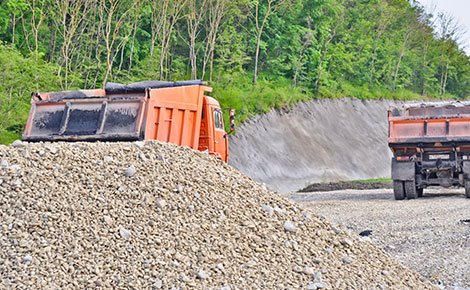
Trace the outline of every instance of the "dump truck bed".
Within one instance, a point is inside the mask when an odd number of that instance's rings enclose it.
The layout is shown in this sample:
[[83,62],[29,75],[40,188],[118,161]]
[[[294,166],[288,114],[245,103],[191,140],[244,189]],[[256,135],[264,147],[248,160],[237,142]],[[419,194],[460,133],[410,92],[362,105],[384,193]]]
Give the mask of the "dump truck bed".
[[470,103],[451,103],[453,104],[412,106],[400,108],[391,108],[388,115],[389,125],[389,143],[391,147],[408,145],[413,146],[417,144],[428,145],[434,146],[437,142],[443,145],[448,144],[470,144]]
[[94,90],[83,90],[32,94],[31,109],[22,139],[28,141],[129,141],[149,139],[172,143],[197,149],[204,93],[213,89],[203,86],[202,81],[167,82],[151,81],[147,81],[126,85],[110,83],[104,89]]

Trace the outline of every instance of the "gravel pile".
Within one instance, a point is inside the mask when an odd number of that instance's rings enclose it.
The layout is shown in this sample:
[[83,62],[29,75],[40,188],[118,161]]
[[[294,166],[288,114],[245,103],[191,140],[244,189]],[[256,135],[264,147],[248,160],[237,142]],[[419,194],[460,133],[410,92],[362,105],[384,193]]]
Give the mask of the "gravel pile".
[[205,289],[281,289],[336,289],[340,288],[369,289],[431,289],[430,284],[422,283],[418,274],[403,267],[381,249],[340,227],[333,226],[324,219],[303,210],[293,202],[262,188],[249,178],[214,158],[192,150],[158,142],[136,142],[132,143],[86,143],[20,144],[0,147],[0,288],[54,289],[59,288],[104,288]]

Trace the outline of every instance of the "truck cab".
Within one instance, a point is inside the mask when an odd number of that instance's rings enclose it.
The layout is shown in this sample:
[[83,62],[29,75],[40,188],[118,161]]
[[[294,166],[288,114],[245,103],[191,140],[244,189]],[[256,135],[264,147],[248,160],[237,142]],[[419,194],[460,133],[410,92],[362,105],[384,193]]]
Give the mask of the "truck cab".
[[199,140],[199,151],[208,152],[212,155],[228,163],[228,139],[224,128],[223,113],[219,103],[213,98],[208,96],[204,96]]

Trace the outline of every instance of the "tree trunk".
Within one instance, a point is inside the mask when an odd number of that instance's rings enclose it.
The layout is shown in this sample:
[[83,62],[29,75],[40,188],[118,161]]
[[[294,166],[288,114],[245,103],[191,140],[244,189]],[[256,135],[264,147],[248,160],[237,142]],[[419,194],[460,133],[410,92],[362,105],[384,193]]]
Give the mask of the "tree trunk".
[[392,92],[395,92],[396,90],[396,84],[400,66],[402,58],[403,58],[405,52],[406,46],[406,44],[411,33],[411,31],[409,31],[406,35],[402,45],[402,47],[397,64],[392,88]]
[[368,88],[371,89],[372,87],[372,83],[374,70],[374,66],[375,62],[377,49],[379,40],[381,35],[380,26],[378,28],[377,35],[374,47],[373,54],[371,62],[369,77],[369,84]]
[[259,53],[260,45],[260,41],[262,30],[261,28],[257,36],[257,42],[255,55],[254,72],[253,80],[253,84],[256,85],[257,81],[258,67]]

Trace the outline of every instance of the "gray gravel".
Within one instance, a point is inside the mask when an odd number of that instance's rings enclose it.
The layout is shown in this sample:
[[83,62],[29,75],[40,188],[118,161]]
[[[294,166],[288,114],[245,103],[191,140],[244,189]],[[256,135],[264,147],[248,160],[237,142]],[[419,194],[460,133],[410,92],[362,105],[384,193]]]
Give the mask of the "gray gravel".
[[[20,167],[0,166],[0,237],[0,289],[222,289],[304,289],[313,284],[319,289],[376,289],[380,284],[392,289],[431,289],[430,284],[420,281],[421,275],[401,265],[383,250],[368,242],[362,242],[359,236],[343,230],[336,233],[331,227],[337,227],[314,213],[304,214],[299,205],[273,192],[268,191],[249,178],[213,157],[188,149],[158,142],[130,143],[84,143],[22,144],[17,142],[14,146],[0,146],[0,159]],[[263,208],[267,204],[273,209],[272,215]],[[345,257],[352,259],[349,264],[342,262]],[[385,270],[390,274],[386,276],[380,273]]]
[[[303,193],[286,194],[289,198],[298,202],[320,215],[326,216],[330,221],[337,223],[357,233],[369,230],[372,234],[362,239],[369,240],[382,247],[389,253],[400,260],[405,265],[417,271],[435,284],[440,286],[444,289],[470,289],[470,220],[470,203],[470,199],[464,198],[464,189],[442,189],[434,188],[425,190],[425,197],[415,200],[394,201],[391,189],[361,191],[349,190],[329,192]],[[383,270],[382,275],[389,275],[388,270]]]

